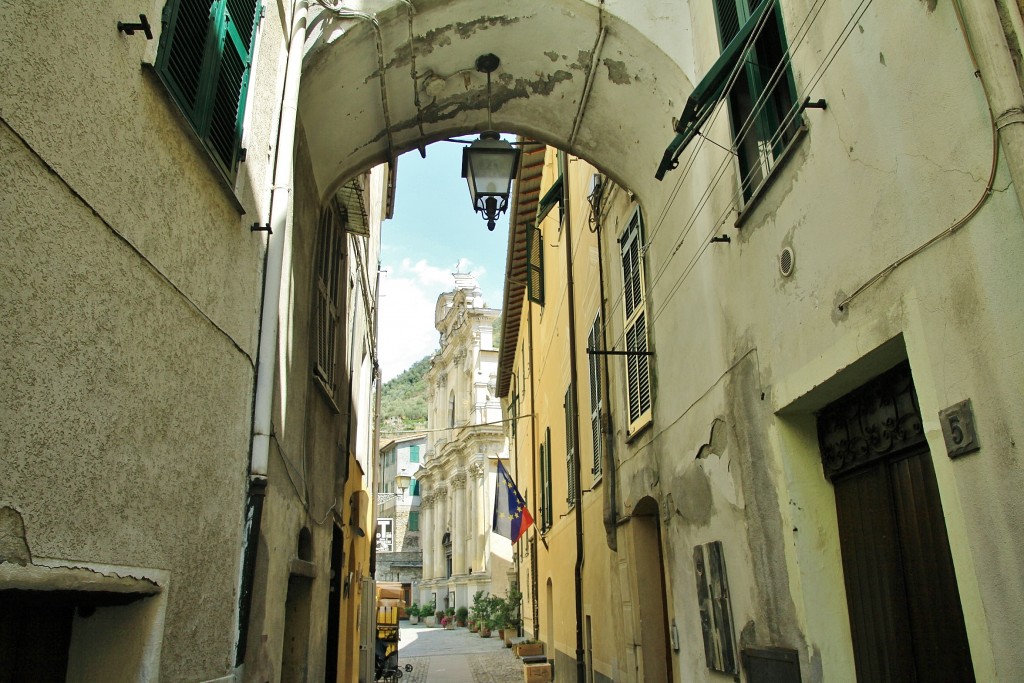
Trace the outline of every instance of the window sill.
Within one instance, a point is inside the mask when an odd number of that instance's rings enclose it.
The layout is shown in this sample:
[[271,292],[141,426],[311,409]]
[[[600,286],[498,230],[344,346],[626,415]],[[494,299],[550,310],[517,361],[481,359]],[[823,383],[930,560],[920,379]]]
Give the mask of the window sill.
[[748,221],[751,214],[757,207],[781,173],[781,169],[789,164],[798,148],[808,136],[808,127],[802,123],[793,138],[783,151],[765,179],[740,210],[734,225],[735,229],[741,229]]
[[315,384],[328,406],[334,414],[340,414],[341,412],[339,407],[323,379],[314,371],[312,375]]
[[649,416],[646,421],[641,424],[633,431],[627,434],[625,440],[626,444],[630,444],[639,437],[651,428],[653,424],[653,417]]

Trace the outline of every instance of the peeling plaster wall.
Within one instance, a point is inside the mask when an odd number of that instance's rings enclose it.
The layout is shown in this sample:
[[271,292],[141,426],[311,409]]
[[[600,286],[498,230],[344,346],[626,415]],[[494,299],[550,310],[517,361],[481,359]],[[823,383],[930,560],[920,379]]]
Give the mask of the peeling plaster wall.
[[[1011,638],[1024,597],[1017,582],[1004,580],[1024,571],[1024,547],[1013,541],[1024,511],[1014,492],[1024,483],[1015,455],[1024,369],[1014,349],[1024,324],[1014,272],[1023,250],[1021,213],[1002,165],[981,211],[965,226],[895,269],[840,312],[837,304],[863,283],[964,216],[984,193],[993,151],[986,104],[949,7],[902,3],[867,12],[821,80],[811,80],[853,8],[827,6],[793,58],[794,79],[807,95],[828,100],[828,110],[804,112],[805,132],[753,202],[737,202],[736,169],[721,150],[695,140],[696,162],[683,178],[683,168],[668,173],[664,185],[649,184],[648,170],[632,172],[644,149],[615,150],[626,116],[593,132],[615,159],[609,173],[623,180],[644,208],[654,416],[651,427],[631,437],[624,432],[624,361],[611,359],[609,393],[618,462],[620,519],[648,495],[658,499],[674,617],[679,627],[683,650],[673,658],[677,680],[711,680],[704,658],[691,549],[714,539],[723,541],[738,646],[780,646],[797,650],[805,681],[852,680],[854,670],[833,493],[821,470],[813,412],[901,360],[909,357],[928,432],[978,679],[1010,678],[1021,662]],[[521,348],[516,372],[534,373],[565,388],[566,366],[545,360],[567,329],[550,299],[544,309],[534,305],[536,358]],[[611,209],[603,242],[609,310],[607,340],[621,349],[622,320],[618,238],[630,209],[625,192]],[[981,453],[954,461],[946,457],[937,411],[971,397],[983,444]],[[563,660],[559,680],[572,665],[571,566],[554,573],[557,644]],[[561,420],[560,391],[549,390],[532,404],[539,431]],[[692,6],[693,35],[715,36],[711,4]],[[695,43],[696,73],[705,73],[719,55],[716,38]],[[808,7],[801,3],[784,3],[783,12],[792,41]],[[560,523],[547,535],[553,553],[570,553],[574,543]],[[715,142],[728,142],[730,133],[724,108],[705,131]],[[794,274],[788,278],[779,273],[778,254],[787,245],[797,254]],[[547,284],[563,282],[563,256],[544,260]],[[621,680],[630,680],[635,662],[626,645],[616,652]],[[625,579],[613,603],[632,615],[637,604]],[[577,292],[586,287],[585,253],[576,254]],[[602,564],[604,550],[587,548],[587,572]],[[564,498],[564,475],[555,474],[554,501]],[[554,427],[555,471],[561,466],[559,427]],[[604,56],[613,80],[623,80],[612,56]],[[542,52],[555,70],[563,49]],[[629,556],[620,545],[619,560],[627,564],[650,559]],[[589,304],[577,293],[577,325]],[[704,199],[724,159],[724,178]],[[521,126],[546,126],[542,111]],[[660,135],[638,121],[636,135]],[[731,236],[731,243],[709,243],[719,233]],[[518,343],[526,344],[526,313]],[[544,606],[539,633],[547,638]]]
[[[602,21],[594,4],[572,0],[553,3],[519,3],[512,9],[505,3],[434,2],[416,3],[413,26],[420,111],[414,106],[417,95],[411,77],[409,19],[399,4],[379,12],[382,52],[378,60],[375,34],[369,23],[348,19],[340,20],[322,12],[311,24],[313,41],[307,52],[300,106],[315,154],[314,169],[322,193],[354,171],[387,159],[389,140],[383,129],[386,120],[391,123],[391,149],[397,154],[442,138],[479,131],[487,127],[486,77],[472,68],[478,55],[494,52],[503,64],[492,76],[491,110],[494,129],[525,134],[566,148],[580,107],[601,20],[609,29],[595,72],[592,90],[572,151],[595,162],[619,180],[644,178],[649,186],[664,146],[661,136],[671,140],[671,117],[677,116],[692,85],[669,54],[678,54],[682,44],[676,35],[659,47],[643,31],[657,24],[657,36],[674,33],[663,12],[636,6],[622,17],[607,11]],[[350,112],[343,127],[336,125],[339,111]],[[378,62],[386,64],[383,97]],[[679,57],[692,71],[692,60]]]

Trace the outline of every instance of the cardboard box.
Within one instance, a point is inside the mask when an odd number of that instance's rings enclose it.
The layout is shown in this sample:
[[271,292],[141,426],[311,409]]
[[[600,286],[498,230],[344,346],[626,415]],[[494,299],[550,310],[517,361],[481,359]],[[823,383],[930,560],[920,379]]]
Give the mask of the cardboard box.
[[544,664],[528,664],[524,666],[524,673],[525,683],[548,683],[553,680],[550,662]]

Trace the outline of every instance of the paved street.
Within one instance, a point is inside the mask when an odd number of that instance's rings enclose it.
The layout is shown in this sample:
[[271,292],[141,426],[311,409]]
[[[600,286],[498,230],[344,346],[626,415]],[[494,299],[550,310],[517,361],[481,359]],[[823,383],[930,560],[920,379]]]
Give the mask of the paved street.
[[518,683],[523,680],[522,664],[497,637],[483,638],[465,628],[447,630],[404,623],[400,632],[399,665],[413,664],[413,671],[404,675],[401,683]]

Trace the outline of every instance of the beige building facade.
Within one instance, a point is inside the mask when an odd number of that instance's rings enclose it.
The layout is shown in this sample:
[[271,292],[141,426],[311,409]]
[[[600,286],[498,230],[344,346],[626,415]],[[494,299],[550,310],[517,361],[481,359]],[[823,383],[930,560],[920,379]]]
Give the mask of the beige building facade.
[[379,225],[390,204],[388,168],[364,169],[326,195],[310,180],[308,151],[294,108],[308,19],[306,3],[168,1],[137,4],[78,3],[74,21],[40,21],[55,9],[46,3],[3,3],[0,33],[0,146],[6,190],[0,204],[5,263],[0,275],[3,365],[0,388],[0,661],[16,680],[205,681],[359,679],[360,593],[369,572],[375,414],[375,315]]
[[414,587],[414,599],[422,605],[433,602],[438,609],[469,607],[477,590],[503,596],[510,582],[511,548],[508,540],[491,533],[497,463],[508,456],[501,421],[501,407],[495,392],[497,356],[493,333],[501,311],[486,306],[474,276],[455,274],[455,288],[439,296],[435,311],[435,326],[440,335],[440,346],[424,379],[428,388],[427,450],[425,462],[418,476],[422,494],[421,541],[423,557],[422,579]]

